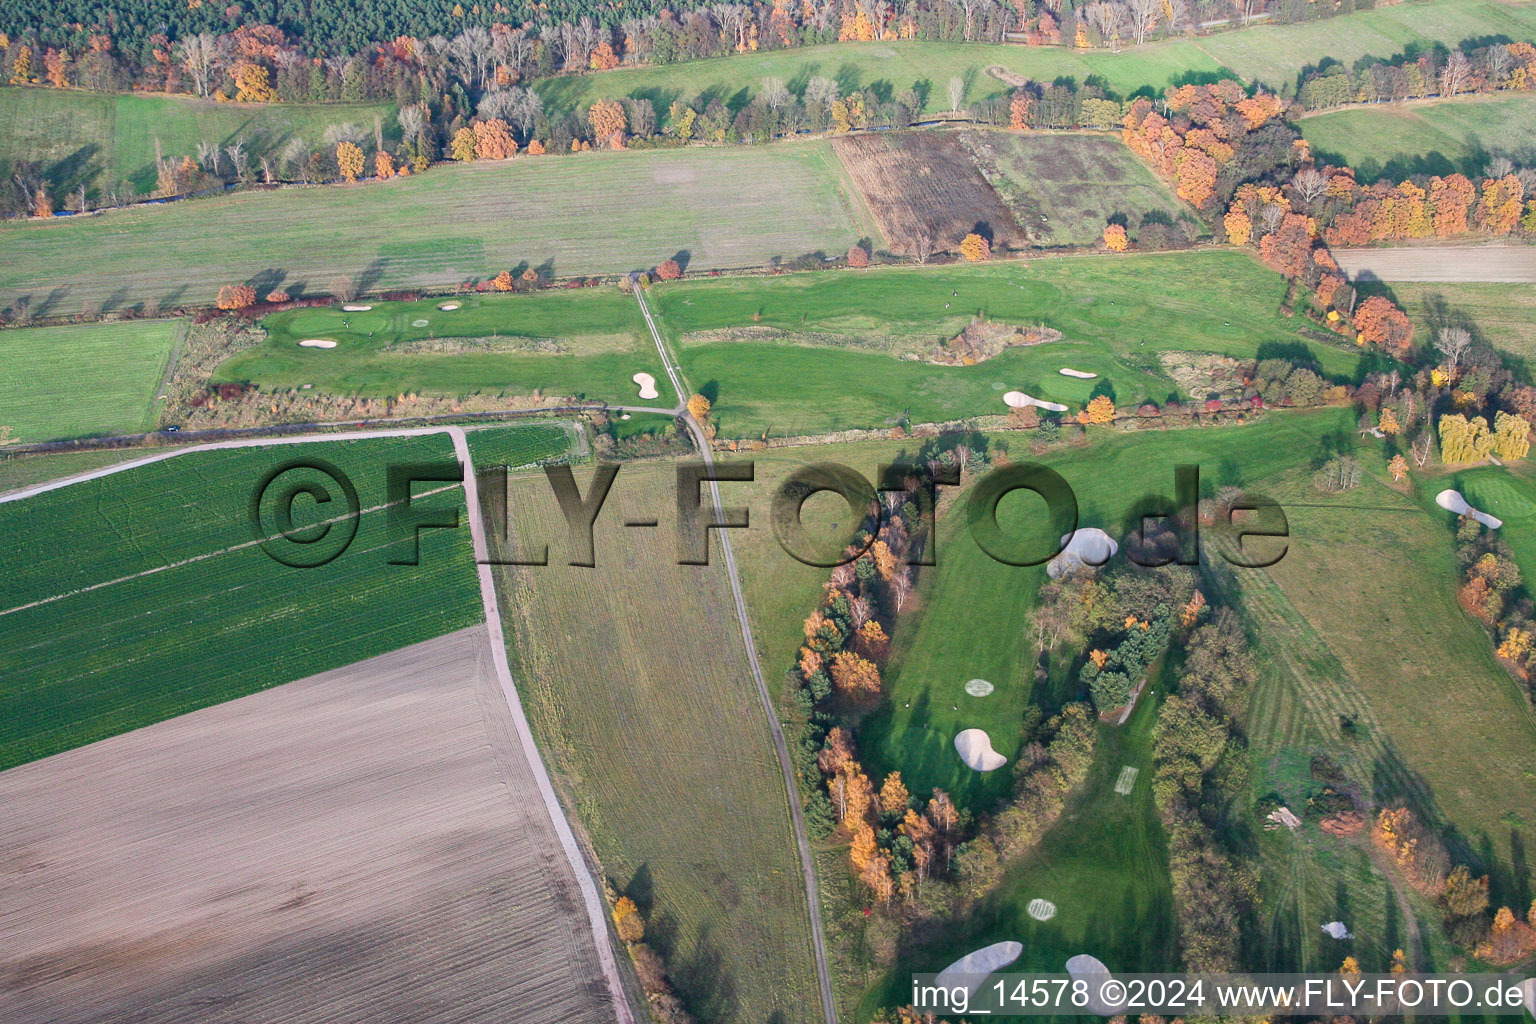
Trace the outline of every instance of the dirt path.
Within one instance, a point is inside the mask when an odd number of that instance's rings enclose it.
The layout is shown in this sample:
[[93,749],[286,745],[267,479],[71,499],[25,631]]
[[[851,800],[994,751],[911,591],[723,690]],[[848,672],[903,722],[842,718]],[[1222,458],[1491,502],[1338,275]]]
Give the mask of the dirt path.
[[[724,558],[738,622],[750,668],[775,746],[784,779],[787,800],[803,873],[823,1016],[826,1024],[837,1024],[836,1007],[826,953],[815,866],[800,805],[798,784],[781,725],[763,675],[749,620],[728,530],[720,529],[715,536]],[[666,372],[681,405],[687,392],[641,290],[637,288],[634,293]],[[686,423],[708,469],[713,475],[714,461],[708,440],[699,424],[690,415],[682,414],[679,419]],[[717,482],[710,480],[709,484],[717,524],[725,521],[722,500]]]
[[[517,737],[574,875],[577,880],[616,1017],[623,1024],[635,1024],[618,968],[607,926],[607,916],[603,902],[563,810],[556,797],[547,769],[539,752],[509,669],[497,594],[488,560],[489,550],[480,511],[477,483],[465,432],[457,425],[363,431],[343,435],[350,439],[419,436],[443,433],[449,434],[464,472],[463,483],[476,566],[490,638],[494,670],[513,720]],[[103,468],[60,481],[49,482],[2,497],[0,501],[10,502],[198,451],[217,450],[337,441],[335,434],[273,438],[254,438],[197,445]]]
[[1333,256],[1352,281],[1448,282],[1536,283],[1536,247],[1502,245],[1486,246],[1425,246],[1383,248],[1333,249]]

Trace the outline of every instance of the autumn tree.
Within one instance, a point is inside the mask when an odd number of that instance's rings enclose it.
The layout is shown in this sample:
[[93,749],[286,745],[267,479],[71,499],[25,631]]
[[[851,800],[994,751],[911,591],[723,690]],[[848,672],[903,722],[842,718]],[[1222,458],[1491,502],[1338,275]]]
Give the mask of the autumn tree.
[[381,149],[376,152],[375,159],[375,175],[382,180],[389,180],[396,176],[395,166],[392,156],[386,151]]
[[1109,224],[1103,230],[1103,244],[1108,251],[1115,252],[1125,252],[1129,245],[1129,241],[1125,227],[1120,224]]
[[1388,467],[1389,471],[1394,481],[1399,482],[1403,480],[1408,474],[1410,469],[1408,462],[1400,452],[1392,458]]
[[847,255],[847,262],[849,267],[854,268],[863,268],[869,266],[869,254],[867,250],[857,244],[849,248]]
[[842,692],[855,696],[875,694],[880,692],[882,684],[879,671],[874,663],[850,651],[841,651],[833,656],[831,666],[831,675],[834,685]]
[[1496,413],[1491,443],[1492,451],[1502,458],[1513,460],[1526,458],[1530,446],[1529,441],[1530,423],[1520,416],[1512,415],[1501,410]]
[[1355,312],[1353,322],[1361,342],[1383,348],[1395,355],[1406,356],[1410,350],[1414,328],[1407,315],[1390,300],[1383,296],[1373,296],[1360,303]]
[[1111,422],[1115,415],[1115,406],[1113,400],[1106,395],[1100,395],[1091,399],[1080,415],[1080,422],[1094,424],[1101,424]]
[[666,259],[656,266],[656,275],[658,279],[667,281],[679,279],[682,275],[681,267],[676,259]]
[[51,218],[55,212],[52,200],[45,187],[39,184],[32,196],[32,216],[40,218]]
[[871,620],[861,625],[856,634],[861,651],[873,661],[882,662],[888,653],[890,641],[879,621]]
[[711,407],[710,400],[701,394],[694,394],[687,400],[687,409],[692,418],[702,424],[708,417]]
[[224,310],[236,310],[245,308],[253,305],[256,299],[254,288],[247,284],[220,286],[216,301],[217,308]]
[[506,122],[499,118],[477,121],[473,127],[476,159],[485,160],[502,160],[511,158],[516,154],[518,147]]
[[278,98],[278,94],[271,84],[269,70],[260,64],[250,61],[242,61],[232,70],[236,91],[235,100],[239,102],[268,103],[275,102]]
[[889,773],[883,782],[879,796],[880,809],[883,814],[897,815],[907,813],[910,795],[901,778],[900,771]]
[[507,270],[503,270],[491,280],[492,285],[497,291],[506,292],[513,290],[514,285],[511,273]]
[[449,155],[452,160],[463,162],[473,161],[476,157],[476,135],[472,128],[462,127],[454,135],[449,146]]
[[1010,127],[1015,130],[1027,130],[1029,126],[1029,119],[1032,102],[1030,95],[1026,90],[1020,89],[1015,91],[1010,102]]
[[601,142],[609,143],[615,148],[622,148],[623,136],[627,126],[627,120],[623,105],[616,100],[604,99],[596,102],[589,108],[588,119],[595,138]]
[[364,164],[364,155],[362,150],[355,144],[349,141],[341,141],[336,148],[336,157],[339,174],[348,183],[355,183],[362,173]]
[[618,935],[626,943],[640,942],[644,936],[644,922],[633,900],[626,896],[620,898],[615,902],[612,913]]
[[965,236],[960,245],[960,252],[965,259],[974,262],[987,261],[991,255],[991,247],[987,239],[976,233],[970,233]]

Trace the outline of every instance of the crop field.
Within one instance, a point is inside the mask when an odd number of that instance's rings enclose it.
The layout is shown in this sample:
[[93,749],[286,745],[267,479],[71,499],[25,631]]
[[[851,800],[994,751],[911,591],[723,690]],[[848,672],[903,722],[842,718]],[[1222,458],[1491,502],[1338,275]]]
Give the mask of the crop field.
[[1328,112],[1302,119],[1298,124],[1320,160],[1354,167],[1363,182],[1385,177],[1397,182],[1411,175],[1462,173],[1478,181],[1492,156],[1508,156],[1518,164],[1527,163],[1536,152],[1536,97],[1517,94],[1404,104],[1390,104]]
[[0,962],[9,1024],[68,1024],[137,1019],[191,1024],[214,1016],[299,1024],[378,1018],[383,1009],[420,1021],[501,1019],[536,1024],[608,1024],[613,1018],[577,886],[534,782],[494,675],[484,626],[476,626],[0,774],[8,827],[0,838],[0,863],[25,866],[28,883],[0,889]]
[[578,461],[587,454],[586,439],[578,425],[571,422],[529,422],[493,427],[469,428],[466,432],[472,459],[477,470],[493,466],[504,466],[514,470],[546,462],[561,462]]
[[[216,382],[253,382],[265,388],[297,388],[306,385],[342,394],[395,395],[405,392],[457,395],[473,392],[498,392],[514,396],[546,395],[642,404],[632,374],[649,371],[663,388],[666,379],[634,299],[609,286],[599,289],[553,290],[521,295],[474,295],[406,302],[370,302],[370,310],[349,312],[339,306],[301,308],[272,314],[261,323],[270,332],[267,341],[222,363],[215,375]],[[301,347],[302,340],[334,340],[336,348]],[[678,401],[669,394],[652,401],[670,406]],[[446,312],[439,307],[454,304],[460,307]]]
[[15,440],[29,442],[102,434],[135,432],[151,428],[157,420],[154,398],[168,368],[168,362],[184,331],[183,322],[174,320],[147,320],[0,331],[0,425],[12,427]]
[[112,95],[37,87],[0,87],[0,168],[22,159],[35,163],[57,194],[86,184],[88,196],[96,196],[126,181],[140,194],[150,193],[156,184],[155,143],[158,138],[164,157],[177,159],[196,154],[199,141],[223,147],[241,139],[255,167],[262,156],[275,156],[291,139],[298,138],[314,149],[323,146],[325,128],[351,123],[372,134],[375,118],[382,118],[386,139],[399,136],[392,103],[321,104],[247,104],[217,103],[184,96]]
[[1500,283],[1466,282],[1393,282],[1365,282],[1361,288],[1362,294],[1386,294],[1402,306],[1416,325],[1419,339],[1430,340],[1435,330],[1447,323],[1460,324],[1501,351],[1524,362],[1527,367],[1536,366],[1536,289]]
[[890,252],[913,254],[915,238],[923,238],[930,249],[954,250],[965,235],[975,230],[997,247],[1016,247],[1025,241],[1026,235],[994,189],[971,162],[956,136],[948,133],[903,133],[841,137],[832,143],[871,212]]
[[[938,268],[892,268],[754,279],[671,282],[653,289],[650,302],[671,339],[690,387],[709,396],[723,437],[747,437],[886,426],[902,421],[935,422],[1008,411],[1001,398],[1009,388],[1076,407],[1087,401],[1094,386],[1107,382],[1121,406],[1147,397],[1161,403],[1178,390],[1157,361],[1159,351],[1209,351],[1249,359],[1266,344],[1306,344],[1327,374],[1353,379],[1360,357],[1345,348],[1302,341],[1295,322],[1279,315],[1285,282],[1242,253],[1209,251],[1122,257],[1092,257]],[[932,365],[918,359],[960,332],[976,316],[1022,327],[1041,324],[1064,332],[1060,341],[1006,350],[995,358],[969,366]],[[1222,279],[1231,301],[1213,306],[1197,282]],[[1059,374],[1063,366],[1100,374],[1101,381],[1084,381]]]
[[[613,274],[649,268],[674,255],[693,270],[763,264],[820,250],[837,254],[874,228],[849,206],[851,187],[828,143],[809,141],[753,148],[604,152],[436,167],[426,174],[391,181],[253,192],[77,218],[0,225],[0,307],[29,296],[35,313],[72,313],[91,302],[120,308],[155,299],[163,308],[211,300],[221,285],[252,281],[260,294],[280,286],[291,293],[324,292],[337,275],[353,275],[367,290],[449,285],[494,277],[501,270],[530,265],[556,276]],[[80,274],[80,253],[92,253],[91,274]]]
[[1104,228],[1114,217],[1124,221],[1133,240],[1148,214],[1188,223],[1196,237],[1204,231],[1188,210],[1114,135],[1076,132],[1069,133],[978,131],[961,133],[962,143],[1002,196],[1034,245],[1091,245],[1101,241]]
[[767,77],[781,78],[798,94],[813,75],[834,78],[843,94],[866,87],[886,97],[914,87],[922,99],[922,114],[938,114],[949,109],[948,84],[952,76],[963,79],[966,104],[1007,93],[1010,87],[983,71],[992,64],[1039,82],[1070,76],[1080,82],[1096,76],[1122,96],[1147,86],[1156,92],[1189,78],[1228,70],[1249,81],[1260,80],[1275,89],[1293,82],[1299,68],[1331,56],[1351,65],[1362,56],[1389,58],[1411,44],[1457,43],[1464,39],[1502,33],[1513,39],[1536,39],[1536,8],[1492,0],[1436,0],[1432,3],[1406,3],[1292,26],[1255,26],[1189,40],[1166,40],[1112,52],[1106,50],[1082,52],[1070,48],[907,41],[849,43],[761,52],[677,64],[540,80],[536,86],[549,110],[584,110],[599,98],[649,97],[664,122],[672,101],[719,98],[734,110],[746,105]]
[[134,448],[103,451],[63,452],[34,455],[9,454],[0,459],[0,495],[48,481],[60,479],[151,454],[154,450]]
[[[0,529],[9,539],[0,561],[4,587],[0,623],[0,770],[458,629],[482,618],[467,530],[422,530],[419,566],[386,565],[407,551],[390,544],[383,514],[386,460],[420,462],[454,459],[447,436],[245,448],[189,454],[0,505]],[[352,545],[327,565],[305,570],[280,565],[254,542],[248,503],[266,473],[295,461],[316,458],[332,463],[353,480],[363,512]],[[431,512],[463,507],[457,486],[427,497],[431,485],[418,485],[415,504]],[[303,499],[295,502],[294,524],[312,538],[331,509]]]
[[[499,570],[513,671],[557,789],[580,820],[607,877],[648,915],[647,940],[666,956],[670,974],[696,1018],[723,1022],[800,1021],[817,1002],[807,906],[780,770],[745,656],[717,543],[711,567],[678,566],[672,531],[675,479],[670,463],[624,465],[595,526],[595,568],[569,567],[565,523],[541,474],[512,478],[514,544],[524,558],[548,543],[549,566]],[[660,529],[625,529],[624,520],[660,516]],[[577,470],[584,493],[591,474]]]

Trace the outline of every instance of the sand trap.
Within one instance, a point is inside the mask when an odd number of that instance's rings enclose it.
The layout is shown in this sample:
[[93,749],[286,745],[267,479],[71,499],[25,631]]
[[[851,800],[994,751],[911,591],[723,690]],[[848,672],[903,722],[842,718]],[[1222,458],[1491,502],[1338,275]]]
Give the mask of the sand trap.
[[1089,996],[1086,1009],[1091,1013],[1103,1016],[1110,1016],[1118,1012],[1118,1008],[1107,1005],[1100,997],[1095,986],[1101,984],[1110,977],[1110,971],[1104,963],[1091,955],[1079,954],[1069,959],[1066,964],[1066,971],[1074,981],[1081,980],[1087,982],[1089,989]]
[[427,319],[417,319],[412,322],[412,326],[418,328],[427,326],[429,322]]
[[1436,503],[1441,507],[1461,515],[1466,515],[1493,529],[1501,528],[1503,524],[1501,520],[1489,514],[1472,508],[1458,490],[1447,489],[1440,492],[1436,498]]
[[440,304],[437,308],[442,311],[452,311],[460,308],[460,304],[456,302],[450,302],[448,303]]
[[370,311],[373,307],[369,304],[348,304],[342,306],[343,311],[353,312]]
[[1040,921],[1045,921],[1054,917],[1057,911],[1056,906],[1050,901],[1040,898],[1036,898],[1029,903],[1027,909],[1028,914],[1033,918]]
[[1027,406],[1033,406],[1050,411],[1063,412],[1068,410],[1066,405],[1044,401],[1015,390],[1003,394],[1003,400],[1008,406],[1014,408],[1021,408]]
[[1119,774],[1114,789],[1117,794],[1126,795],[1132,792],[1139,773],[1139,768],[1131,766],[1124,766]]
[[1321,929],[1331,937],[1337,940],[1352,939],[1354,936],[1343,922],[1339,921],[1336,921],[1323,925]]
[[1097,528],[1086,528],[1062,537],[1063,550],[1047,564],[1048,575],[1053,579],[1059,579],[1086,566],[1101,566],[1118,551],[1118,544],[1102,530]]
[[974,728],[964,730],[956,736],[954,743],[961,758],[969,767],[979,772],[989,772],[1000,768],[1007,763],[1007,758],[995,751],[991,744],[989,736],[984,730]]
[[1058,371],[1062,375],[1082,379],[1093,379],[1097,378],[1098,374],[1092,372],[1082,371],[1070,368],[1063,368]]
[[331,349],[335,348],[338,344],[334,340],[322,339],[305,339],[298,342],[299,346],[308,348]]
[[965,685],[965,691],[970,695],[974,697],[984,697],[989,695],[994,692],[995,687],[987,680],[976,678],[968,681]]
[[655,385],[655,378],[650,374],[642,372],[633,374],[632,381],[639,386],[639,398],[644,399],[655,399],[660,397]]
[[1536,978],[1530,978],[1521,983],[1524,994],[1524,1004],[1528,1012],[1534,1017],[1536,1017]]
[[1023,947],[1021,943],[1013,941],[1003,941],[976,950],[953,962],[935,977],[934,984],[947,988],[963,987],[974,993],[986,980],[987,976],[1015,962],[1022,953]]

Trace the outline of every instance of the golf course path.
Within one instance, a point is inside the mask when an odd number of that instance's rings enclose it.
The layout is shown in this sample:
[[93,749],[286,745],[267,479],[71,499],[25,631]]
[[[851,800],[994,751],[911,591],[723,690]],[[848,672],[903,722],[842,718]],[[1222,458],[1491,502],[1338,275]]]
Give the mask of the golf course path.
[[[803,872],[817,974],[825,1024],[837,1024],[836,1008],[826,954],[815,868],[798,795],[798,784],[783,732],[762,673],[728,531],[722,528],[716,532],[725,563],[739,626],[747,654],[747,659],[765,714],[780,763],[785,785],[785,792]],[[679,401],[679,419],[686,423],[711,477],[709,484],[717,523],[723,526],[725,519],[718,483],[714,479],[714,462],[710,445],[701,425],[684,410],[687,392],[640,288],[635,288],[634,293],[662,363]]]
[[[449,434],[463,469],[463,484],[478,577],[491,645],[494,669],[511,714],[518,739],[581,893],[616,1019],[622,1024],[636,1024],[624,990],[607,927],[607,919],[602,900],[564,812],[556,796],[510,672],[499,607],[479,503],[477,483],[465,432],[459,427],[452,425],[360,431],[344,435],[347,440]],[[118,464],[1,496],[0,502],[10,502],[194,452],[337,441],[335,433],[275,438],[254,438],[195,445]]]

